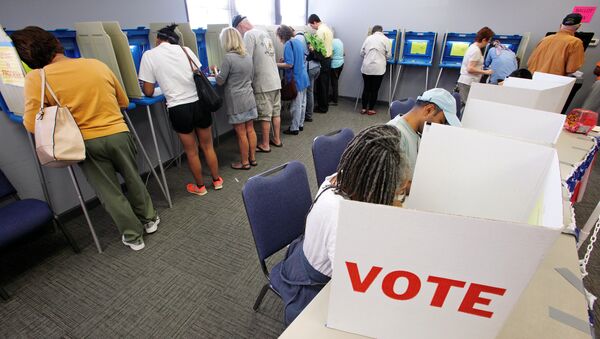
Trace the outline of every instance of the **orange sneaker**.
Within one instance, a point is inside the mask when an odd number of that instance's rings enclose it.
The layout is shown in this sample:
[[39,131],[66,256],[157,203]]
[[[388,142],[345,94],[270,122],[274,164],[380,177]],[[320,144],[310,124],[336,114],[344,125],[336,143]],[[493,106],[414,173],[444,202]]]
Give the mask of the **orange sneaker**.
[[375,115],[376,113],[376,111],[374,110],[368,110],[367,113],[367,115]]
[[200,187],[195,184],[191,184],[191,183],[186,186],[188,192],[197,195],[202,196],[207,194],[208,192],[205,186],[205,185],[200,186]]
[[215,190],[219,190],[222,189],[224,180],[223,179],[223,178],[219,176],[217,180],[213,180],[213,185]]

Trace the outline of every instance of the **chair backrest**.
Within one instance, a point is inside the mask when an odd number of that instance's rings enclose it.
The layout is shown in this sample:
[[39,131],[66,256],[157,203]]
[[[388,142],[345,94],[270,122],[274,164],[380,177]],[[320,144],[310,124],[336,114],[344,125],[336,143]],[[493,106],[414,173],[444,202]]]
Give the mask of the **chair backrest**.
[[13,186],[8,179],[0,169],[0,199],[2,199],[6,197],[17,193],[16,189]]
[[462,106],[460,94],[457,92],[453,92],[452,95],[454,96],[456,103],[457,113],[457,117],[460,119],[458,120],[462,120]]
[[304,233],[306,216],[311,205],[312,199],[305,166],[298,161],[292,161],[252,177],[246,183],[242,189],[242,196],[258,254],[263,270],[266,270],[264,260],[283,248]]
[[390,120],[395,118],[395,117],[399,115],[401,116],[405,114],[411,110],[414,107],[416,100],[410,97],[405,99],[393,101],[391,105],[390,106]]
[[343,128],[343,129],[320,136],[316,137],[313,142],[312,148],[312,152],[317,181],[317,185],[320,186],[327,176],[336,172],[342,155],[347,146],[354,136],[354,132],[348,128]]

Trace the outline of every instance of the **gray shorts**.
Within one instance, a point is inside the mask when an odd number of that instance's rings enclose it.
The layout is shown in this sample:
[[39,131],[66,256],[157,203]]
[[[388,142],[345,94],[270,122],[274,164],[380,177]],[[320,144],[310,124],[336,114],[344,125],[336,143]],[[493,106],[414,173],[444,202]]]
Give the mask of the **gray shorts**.
[[280,115],[281,107],[280,90],[268,91],[270,92],[255,93],[255,99],[257,106],[258,116],[257,120],[266,121],[271,121],[272,117],[279,117]]
[[257,118],[258,114],[257,115],[257,110],[258,109],[254,108],[249,111],[241,113],[230,115],[228,115],[228,122],[233,125],[234,124],[241,124]]

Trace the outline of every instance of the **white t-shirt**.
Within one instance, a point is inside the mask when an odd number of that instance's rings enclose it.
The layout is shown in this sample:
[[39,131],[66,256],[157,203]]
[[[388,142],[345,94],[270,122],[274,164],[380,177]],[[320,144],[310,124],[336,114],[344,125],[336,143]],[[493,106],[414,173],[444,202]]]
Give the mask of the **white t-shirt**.
[[[303,251],[310,265],[324,275],[331,277],[332,273],[332,265],[334,259],[339,206],[340,201],[344,199],[341,195],[335,194],[335,189],[329,189],[320,195],[307,217],[306,224],[303,247]],[[335,174],[326,178],[319,190],[319,194],[331,183],[330,180]]]
[[397,116],[393,119],[386,123],[399,129],[401,136],[400,142],[402,151],[403,151],[407,158],[410,166],[408,180],[412,180],[416,163],[418,150],[420,142],[420,137],[402,116]]
[[385,74],[387,62],[387,59],[391,57],[391,53],[392,45],[391,40],[386,37],[382,32],[376,32],[367,37],[362,46],[360,54],[363,58],[361,69],[361,73],[368,75],[381,75]]
[[460,76],[458,82],[468,85],[471,85],[472,82],[478,82],[482,79],[482,74],[472,74],[468,72],[468,66],[470,62],[476,62],[476,67],[482,70],[484,60],[480,48],[474,43],[469,46],[469,47],[464,55],[460,71]]
[[[138,78],[143,81],[150,83],[158,83],[167,101],[167,107],[171,107],[194,102],[198,100],[197,92],[193,78],[193,74],[187,57],[180,45],[174,45],[167,42],[164,42],[143,54],[140,67]],[[200,62],[194,53],[189,48],[184,47],[196,65],[201,68]]]

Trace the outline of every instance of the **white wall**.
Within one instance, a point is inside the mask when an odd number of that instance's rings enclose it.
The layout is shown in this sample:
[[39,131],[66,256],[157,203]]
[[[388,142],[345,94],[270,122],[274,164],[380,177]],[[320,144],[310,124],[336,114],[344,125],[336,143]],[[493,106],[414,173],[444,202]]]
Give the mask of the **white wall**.
[[[340,95],[354,97],[362,86],[360,71],[361,60],[359,52],[368,27],[377,24],[382,25],[385,29],[404,28],[415,31],[437,31],[439,36],[434,59],[434,66],[438,64],[443,36],[446,30],[457,32],[475,32],[483,26],[488,26],[500,34],[517,34],[527,32],[532,32],[526,58],[547,31],[556,31],[564,16],[572,11],[574,6],[599,6],[598,0],[566,0],[562,1],[530,0],[479,1],[471,0],[427,0],[409,1],[405,0],[387,1],[375,0],[367,2],[359,0],[309,0],[308,15],[315,13],[326,23],[334,27],[335,35],[344,42],[346,56],[344,68],[340,81]],[[424,89],[425,70],[421,68],[409,68],[404,74],[396,98],[419,95]],[[586,53],[586,63],[583,69],[587,76],[584,85],[575,99],[574,104],[581,104],[594,80],[592,71],[596,62],[600,60],[600,47],[589,47]],[[440,86],[451,90],[458,78],[458,70],[445,70]],[[585,24],[582,30],[596,32],[596,37],[600,37],[600,13],[597,12],[591,23]],[[379,95],[380,100],[387,100],[388,95],[387,76]],[[429,88],[434,86],[438,72],[435,66],[430,75]]]
[[46,29],[73,28],[73,22],[92,21],[118,21],[122,28],[135,28],[139,26],[146,26],[151,22],[183,22],[187,21],[185,4],[184,0],[87,0],[2,0],[0,6],[0,24],[11,31],[30,25],[35,25]]

